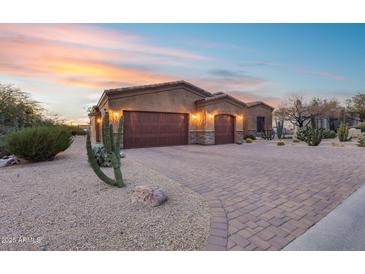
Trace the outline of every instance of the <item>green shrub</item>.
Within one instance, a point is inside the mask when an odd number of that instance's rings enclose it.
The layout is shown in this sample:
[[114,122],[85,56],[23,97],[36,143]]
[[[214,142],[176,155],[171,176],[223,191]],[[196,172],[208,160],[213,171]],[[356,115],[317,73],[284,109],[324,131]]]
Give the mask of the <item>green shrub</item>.
[[5,139],[6,135],[0,135],[0,158],[1,158],[7,155],[8,154],[5,149]]
[[356,128],[361,130],[361,132],[365,132],[365,122],[363,122],[359,124],[356,126]]
[[300,141],[298,138],[294,137],[293,136],[293,141],[292,139],[293,143],[299,143]]
[[253,143],[253,140],[250,138],[246,138],[246,143]]
[[301,127],[303,128],[298,128],[297,132],[296,133],[297,140],[298,139],[301,141],[307,142],[306,141],[308,133],[308,128],[306,127]]
[[256,136],[251,134],[250,134],[245,137],[246,141],[247,139],[256,140]]
[[9,152],[25,159],[36,162],[41,161],[53,160],[56,155],[65,150],[70,146],[73,140],[70,131],[64,128],[55,126],[56,127],[40,127],[26,128],[10,133],[7,137],[5,143],[5,149]]
[[352,138],[348,138],[349,133],[349,129],[348,128],[345,124],[346,123],[341,122],[339,127],[338,130],[338,137],[340,142],[345,142],[350,140]]
[[335,131],[331,130],[324,130],[322,133],[322,138],[325,139],[336,138],[337,135]]
[[358,141],[358,145],[361,147],[365,147],[365,133],[364,133],[360,135]]
[[277,143],[278,146],[284,146],[285,144],[286,143],[282,140],[279,140]]
[[322,138],[322,134],[323,130],[317,127],[316,123],[314,118],[311,118],[311,126],[309,127],[307,127],[305,134],[306,134],[305,141],[309,146],[318,146],[321,142]]
[[102,167],[111,167],[112,165],[112,163],[110,157],[108,157],[108,154],[103,144],[94,144],[96,145],[92,146],[92,151],[96,160],[97,164]]

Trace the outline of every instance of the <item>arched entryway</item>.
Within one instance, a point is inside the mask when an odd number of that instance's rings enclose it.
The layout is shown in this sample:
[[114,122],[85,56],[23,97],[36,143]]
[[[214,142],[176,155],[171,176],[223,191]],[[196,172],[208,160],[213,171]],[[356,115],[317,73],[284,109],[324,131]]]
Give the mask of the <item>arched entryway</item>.
[[223,144],[234,143],[234,116],[227,114],[220,114],[215,116],[214,124],[215,128],[215,144]]

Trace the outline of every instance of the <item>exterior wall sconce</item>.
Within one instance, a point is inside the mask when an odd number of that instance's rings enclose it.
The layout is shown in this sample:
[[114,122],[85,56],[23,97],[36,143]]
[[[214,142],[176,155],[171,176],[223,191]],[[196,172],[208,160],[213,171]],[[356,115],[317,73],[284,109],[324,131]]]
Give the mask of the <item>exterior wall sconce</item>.
[[197,115],[193,114],[192,115],[192,119],[196,119],[197,117]]
[[208,116],[209,118],[213,118],[214,116],[214,115],[209,113]]
[[239,120],[242,120],[243,118],[243,116],[241,115],[239,115],[237,116]]
[[101,123],[101,119],[99,117],[97,120],[97,123]]

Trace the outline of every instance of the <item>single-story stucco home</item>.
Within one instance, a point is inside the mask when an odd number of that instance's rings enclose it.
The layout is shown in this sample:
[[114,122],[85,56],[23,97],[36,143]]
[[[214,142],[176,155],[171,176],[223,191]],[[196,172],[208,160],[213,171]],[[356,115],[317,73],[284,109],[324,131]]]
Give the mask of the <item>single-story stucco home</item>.
[[116,134],[118,122],[122,115],[124,119],[122,148],[131,148],[196,144],[210,145],[214,144],[241,143],[246,135],[253,134],[272,129],[272,107],[262,102],[245,103],[225,93],[211,93],[203,89],[184,81],[176,81],[156,84],[105,90],[98,102],[92,109],[89,115],[92,142],[97,143],[101,141],[103,114],[108,111]]

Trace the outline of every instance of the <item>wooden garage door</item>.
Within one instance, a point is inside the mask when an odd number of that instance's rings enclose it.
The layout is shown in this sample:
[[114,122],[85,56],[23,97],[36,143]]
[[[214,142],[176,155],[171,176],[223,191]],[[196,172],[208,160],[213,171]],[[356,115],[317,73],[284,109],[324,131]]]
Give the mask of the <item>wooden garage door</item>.
[[123,140],[124,148],[137,148],[146,147],[163,146],[184,145],[188,144],[188,114],[170,113],[148,112],[124,111],[124,121]]
[[223,114],[221,115],[216,115],[215,118],[215,144],[222,144],[233,143],[234,141],[234,117],[230,115]]

